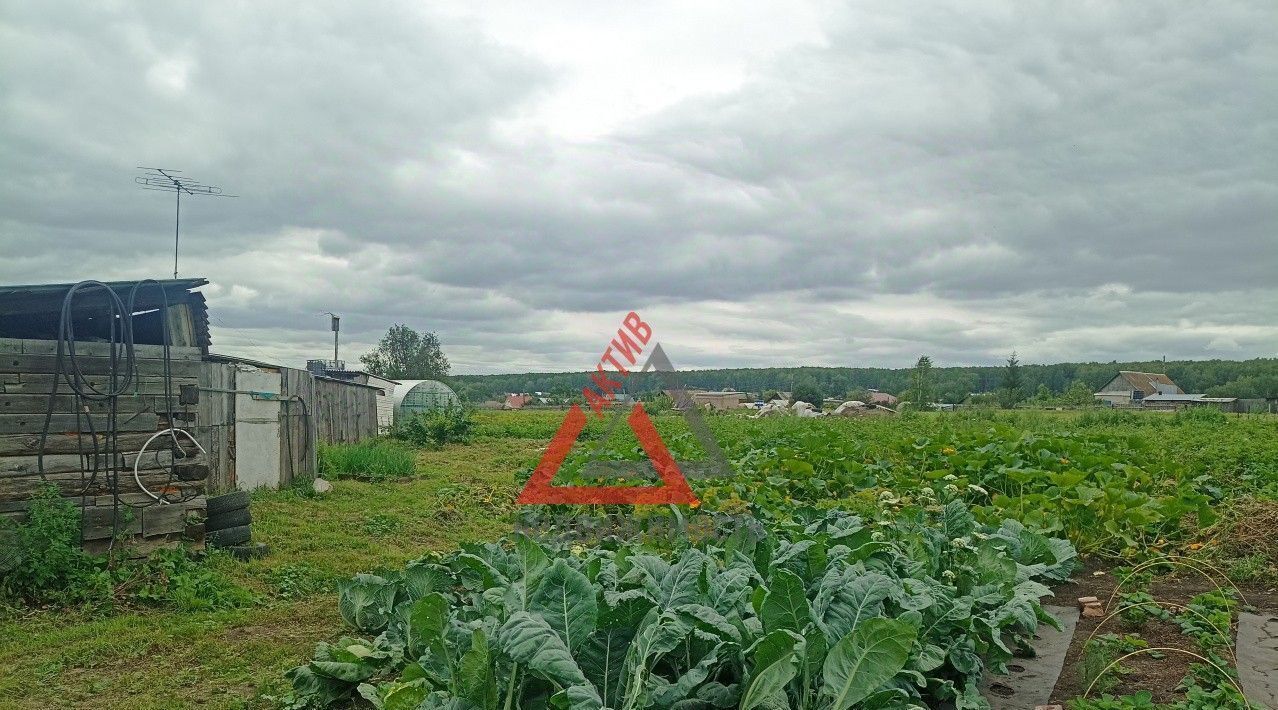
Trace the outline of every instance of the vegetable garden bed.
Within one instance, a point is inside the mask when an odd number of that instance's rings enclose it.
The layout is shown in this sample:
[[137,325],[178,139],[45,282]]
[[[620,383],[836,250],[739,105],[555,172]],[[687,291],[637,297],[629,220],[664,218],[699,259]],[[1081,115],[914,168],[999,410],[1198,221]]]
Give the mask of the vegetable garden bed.
[[1056,623],[1039,605],[1050,581],[1066,580],[1076,560],[1068,542],[1046,538],[1010,521],[998,528],[980,525],[957,500],[932,513],[916,511],[870,521],[839,511],[771,524],[764,536],[725,517],[716,522],[732,527],[718,544],[685,545],[659,554],[636,544],[542,545],[525,535],[422,560],[397,573],[362,575],[341,586],[341,610],[348,623],[369,636],[320,645],[314,661],[290,673],[299,702],[324,706],[358,694],[380,708],[742,708],[918,708],[949,702],[958,708],[985,708],[976,686],[985,668],[1004,669],[1016,649],[1027,647],[1039,623]]

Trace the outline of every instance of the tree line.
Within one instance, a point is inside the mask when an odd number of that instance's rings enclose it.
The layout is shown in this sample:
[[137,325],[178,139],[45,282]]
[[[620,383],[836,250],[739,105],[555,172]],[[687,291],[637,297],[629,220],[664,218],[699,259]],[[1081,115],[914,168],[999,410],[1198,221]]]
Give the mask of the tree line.
[[[1098,390],[1121,370],[1167,373],[1185,392],[1248,398],[1278,396],[1278,358],[1259,358],[1243,361],[1212,360],[1194,361],[1145,361],[1094,363],[1019,364],[1009,370],[1019,379],[1008,387],[1009,365],[939,367],[927,362],[927,390],[921,399],[947,403],[962,403],[974,394],[1021,393],[1022,398],[1038,398]],[[758,395],[771,391],[793,392],[798,386],[811,384],[825,396],[839,397],[872,389],[899,395],[911,395],[910,388],[917,384],[917,364],[901,368],[821,367],[729,368],[683,371],[678,374],[684,386],[713,390],[732,389]],[[473,402],[502,397],[507,392],[542,392],[565,398],[577,395],[590,383],[589,372],[456,375],[449,381],[463,398]],[[626,391],[638,394],[662,389],[662,380],[656,373],[633,374],[626,380]]]
[[[677,374],[684,386],[712,390],[734,389],[758,396],[797,391],[798,399],[833,397],[865,400],[871,388],[918,402],[962,403],[973,397],[987,397],[1004,406],[1027,399],[1082,404],[1121,370],[1167,373],[1185,392],[1245,398],[1278,398],[1278,358],[1259,358],[1242,361],[1202,360],[1022,364],[1014,352],[1003,365],[938,367],[925,355],[908,368],[822,367],[730,368],[683,371]],[[452,386],[463,400],[474,402],[501,398],[507,393],[542,392],[563,402],[581,397],[582,388],[590,384],[590,372],[531,373],[488,375],[450,375],[450,364],[435,333],[421,333],[403,325],[394,325],[371,352],[360,358],[367,371],[394,379],[440,379]],[[663,378],[659,373],[633,373],[625,382],[627,392],[640,396],[663,390]]]

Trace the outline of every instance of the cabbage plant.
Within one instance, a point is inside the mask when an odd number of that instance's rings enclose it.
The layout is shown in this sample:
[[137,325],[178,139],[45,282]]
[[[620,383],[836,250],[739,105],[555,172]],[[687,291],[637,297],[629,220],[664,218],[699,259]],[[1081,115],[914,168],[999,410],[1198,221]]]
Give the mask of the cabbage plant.
[[975,688],[984,668],[1002,672],[1018,648],[1026,648],[1040,623],[1057,623],[1039,606],[1049,582],[1066,579],[1076,561],[1070,543],[1042,536],[1010,520],[996,528],[978,525],[961,501],[928,512],[917,510],[875,522],[840,511],[773,525],[763,534],[744,526],[710,544],[685,544],[670,550],[652,550],[635,543],[586,546],[542,543],[523,535],[418,560],[398,572],[354,577],[340,586],[340,614],[361,636],[319,645],[313,661],[289,672],[297,704],[323,707],[358,695],[382,709],[525,710],[546,708],[634,710],[919,708],[949,702],[959,709],[988,707]]

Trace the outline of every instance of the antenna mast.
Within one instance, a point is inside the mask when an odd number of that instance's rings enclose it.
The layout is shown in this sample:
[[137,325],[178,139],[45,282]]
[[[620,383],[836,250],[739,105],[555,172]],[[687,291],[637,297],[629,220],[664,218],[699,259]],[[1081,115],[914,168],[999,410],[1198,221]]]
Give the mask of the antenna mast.
[[138,170],[146,171],[135,177],[135,182],[144,189],[175,193],[175,220],[174,279],[178,278],[178,258],[180,238],[180,208],[181,196],[184,192],[190,196],[237,197],[233,195],[225,195],[221,187],[204,184],[196,180],[178,175],[183,171],[170,169],[138,166]]

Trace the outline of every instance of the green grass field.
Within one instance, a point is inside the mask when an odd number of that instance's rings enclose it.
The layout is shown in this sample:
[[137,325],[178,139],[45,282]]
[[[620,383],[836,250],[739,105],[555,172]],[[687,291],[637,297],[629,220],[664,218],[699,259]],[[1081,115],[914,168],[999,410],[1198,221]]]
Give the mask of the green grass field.
[[[414,477],[372,483],[338,479],[332,492],[319,498],[299,491],[259,492],[253,501],[254,536],[272,547],[269,557],[244,564],[217,557],[210,561],[261,598],[255,606],[235,611],[196,613],[122,609],[100,618],[65,610],[14,610],[0,621],[0,707],[209,708],[272,707],[287,687],[283,672],[309,659],[315,643],[344,633],[336,606],[335,581],[359,572],[399,567],[428,551],[448,551],[465,542],[490,540],[510,531],[519,474],[534,463],[563,418],[559,412],[479,413],[474,441],[418,453]],[[1043,495],[1034,505],[1078,510],[1065,485],[1078,476],[1108,479],[1122,471],[1114,486],[1149,485],[1152,496],[1207,495],[1220,520],[1173,535],[1173,521],[1164,525],[1167,533],[1134,540],[1141,551],[1192,551],[1209,556],[1254,584],[1278,584],[1273,559],[1233,545],[1227,529],[1231,511],[1246,506],[1272,514],[1278,494],[1278,418],[1016,412],[978,413],[832,420],[709,418],[712,429],[736,465],[750,468],[779,497],[756,502],[782,511],[787,504],[866,504],[886,488],[905,494],[935,478],[938,486],[952,479],[965,486],[988,480],[1010,460],[1039,458],[1033,466],[1012,465],[1036,472],[1022,481],[1022,496]],[[762,492],[743,480],[693,482],[708,507],[733,504]],[[699,450],[679,416],[658,416],[657,425],[678,456],[697,458]],[[619,459],[637,456],[623,426],[606,442],[603,423],[594,422],[584,437]],[[1121,537],[1078,531],[1100,554],[1117,555],[1127,549]],[[1015,514],[1016,499],[983,501],[989,515]],[[1086,509],[1089,515],[1137,515],[1102,502]],[[1078,450],[1083,463],[1040,452],[1054,446]],[[1071,520],[1063,512],[1065,532],[1090,519]],[[1140,475],[1121,468],[1139,466]]]

